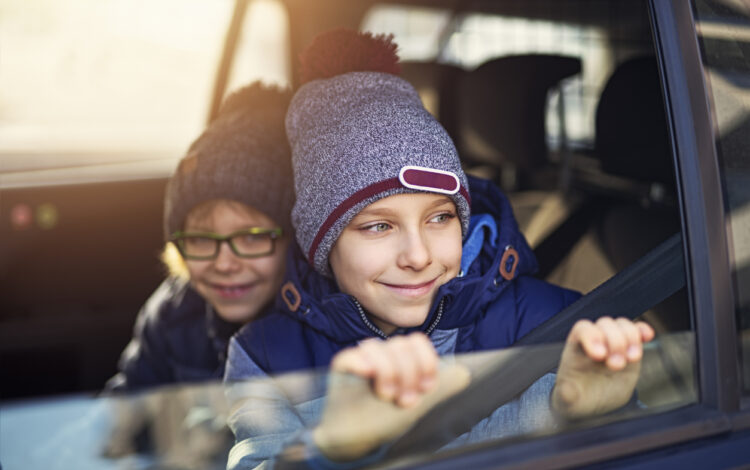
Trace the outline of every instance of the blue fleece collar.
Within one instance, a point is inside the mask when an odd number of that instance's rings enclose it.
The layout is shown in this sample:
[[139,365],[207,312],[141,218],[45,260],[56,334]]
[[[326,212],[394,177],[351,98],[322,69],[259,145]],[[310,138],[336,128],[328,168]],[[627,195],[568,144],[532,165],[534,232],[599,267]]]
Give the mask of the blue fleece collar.
[[470,220],[469,230],[469,234],[464,243],[463,248],[461,262],[461,271],[462,275],[468,272],[470,266],[479,255],[484,244],[486,231],[488,236],[487,238],[491,247],[496,248],[497,238],[498,232],[496,223],[490,214],[481,214],[479,215],[473,215]]

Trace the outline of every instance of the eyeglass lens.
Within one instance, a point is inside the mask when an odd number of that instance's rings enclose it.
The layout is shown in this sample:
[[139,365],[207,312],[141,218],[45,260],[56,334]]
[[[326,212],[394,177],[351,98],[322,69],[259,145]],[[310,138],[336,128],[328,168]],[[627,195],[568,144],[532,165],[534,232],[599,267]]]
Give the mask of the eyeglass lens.
[[[270,234],[237,234],[228,240],[234,252],[241,256],[255,256],[270,253],[273,247],[273,242]],[[181,239],[181,245],[185,255],[191,257],[213,257],[219,254],[220,244],[225,240],[196,236],[190,236]]]

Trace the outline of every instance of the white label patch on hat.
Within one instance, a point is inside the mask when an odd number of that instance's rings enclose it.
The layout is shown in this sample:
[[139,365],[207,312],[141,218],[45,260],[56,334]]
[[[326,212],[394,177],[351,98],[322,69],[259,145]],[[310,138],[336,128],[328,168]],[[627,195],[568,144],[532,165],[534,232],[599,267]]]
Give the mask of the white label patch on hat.
[[458,192],[460,188],[460,181],[456,174],[452,172],[417,166],[403,166],[399,173],[399,179],[403,186],[412,189],[434,192],[452,195]]

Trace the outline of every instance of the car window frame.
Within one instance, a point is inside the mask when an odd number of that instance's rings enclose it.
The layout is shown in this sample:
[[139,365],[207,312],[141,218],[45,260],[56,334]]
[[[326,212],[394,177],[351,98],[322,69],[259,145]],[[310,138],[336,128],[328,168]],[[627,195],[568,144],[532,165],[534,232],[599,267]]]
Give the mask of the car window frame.
[[[720,77],[730,70],[737,74],[736,65],[729,66],[725,51],[741,50],[747,42],[740,31],[748,25],[748,11],[742,12],[742,5],[731,5],[727,0],[694,0],[699,40],[705,66],[705,73],[716,137],[716,147],[719,158],[718,164],[723,190],[722,196],[726,210],[726,228],[732,280],[735,306],[735,328],[738,335],[738,366],[741,372],[738,378],[740,385],[740,407],[744,409],[750,406],[750,376],[743,355],[750,351],[747,337],[743,340],[743,327],[747,331],[747,325],[743,324],[742,304],[748,292],[743,289],[742,260],[743,240],[742,235],[747,232],[740,228],[741,212],[734,180],[736,170],[732,161],[745,158],[739,151],[745,147],[728,144],[730,137],[738,131],[728,131],[727,114],[727,104],[722,102],[721,97],[723,90]],[[744,103],[740,96],[732,101],[734,105]],[[717,56],[716,44],[720,44],[721,51]],[[726,11],[720,11],[724,4],[728,7]],[[743,77],[747,78],[748,74],[744,70]]]
[[653,1],[652,6],[653,15],[659,20],[654,26],[658,41],[660,67],[674,146],[680,150],[674,154],[683,223],[686,234],[686,260],[690,267],[687,281],[691,288],[691,306],[696,336],[701,403],[720,411],[731,412],[739,409],[739,385],[736,328],[729,248],[724,227],[726,217],[723,200],[718,156],[708,102],[708,95],[692,9],[692,5]]

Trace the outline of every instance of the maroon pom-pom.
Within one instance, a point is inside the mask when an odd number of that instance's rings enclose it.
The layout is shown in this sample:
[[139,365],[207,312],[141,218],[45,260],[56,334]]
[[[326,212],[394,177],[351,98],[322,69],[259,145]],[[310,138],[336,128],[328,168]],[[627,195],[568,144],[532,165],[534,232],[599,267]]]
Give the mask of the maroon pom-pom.
[[397,46],[393,41],[393,35],[374,35],[368,32],[359,32],[349,29],[336,29],[318,35],[311,44],[300,56],[301,68],[300,79],[302,84],[317,79],[323,79],[349,72],[360,71],[368,71],[383,72],[398,75],[401,71],[398,63]]

